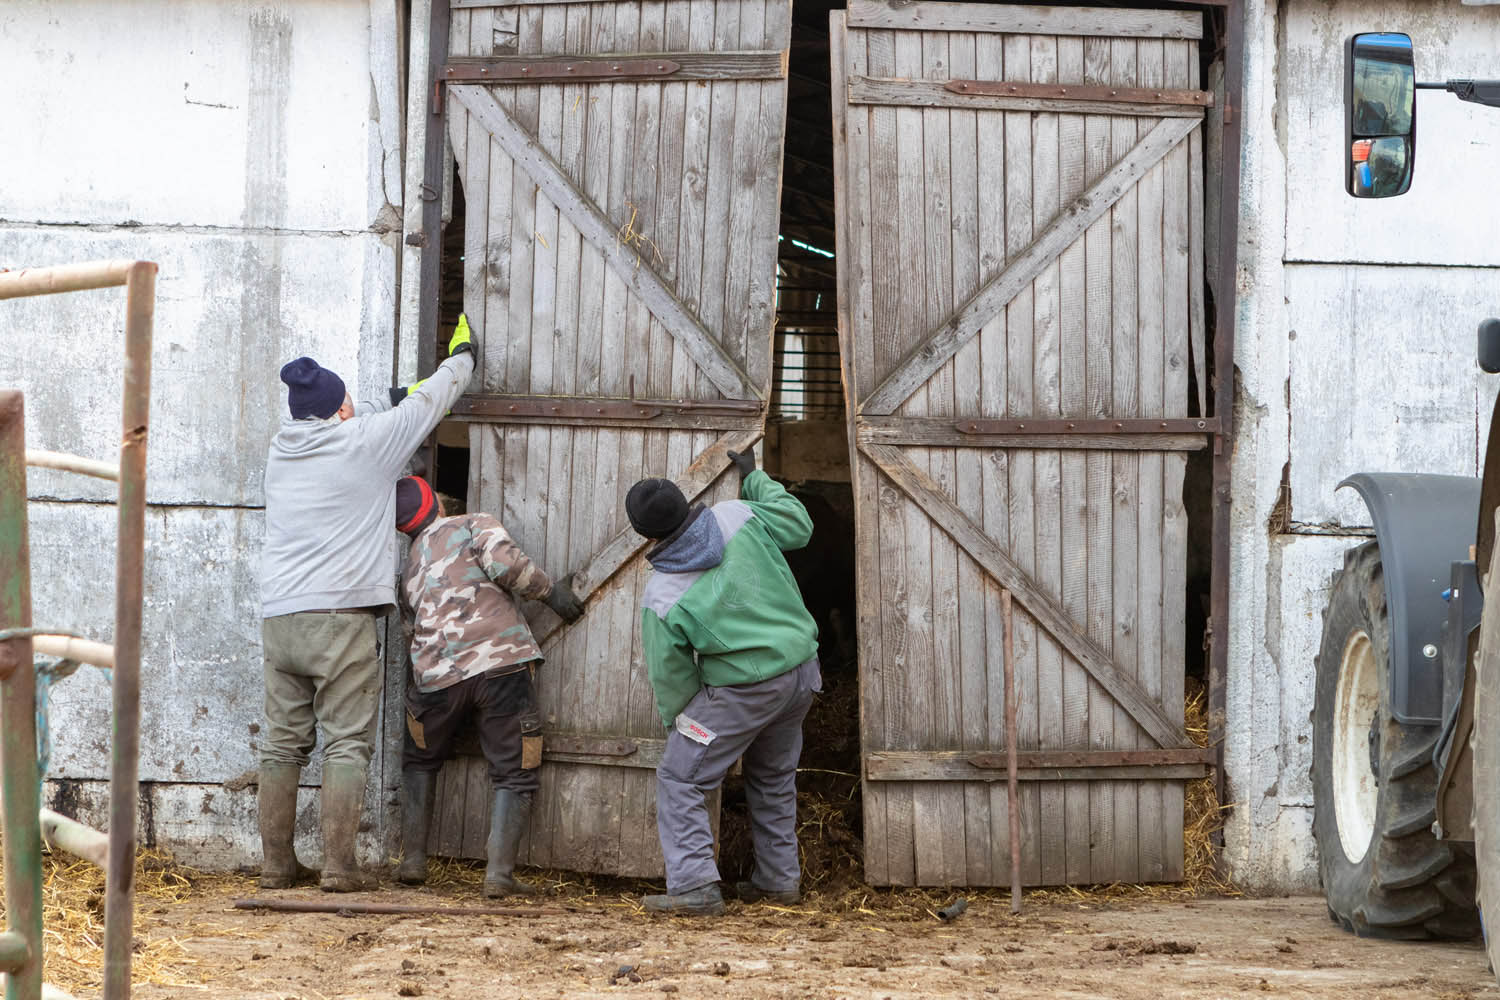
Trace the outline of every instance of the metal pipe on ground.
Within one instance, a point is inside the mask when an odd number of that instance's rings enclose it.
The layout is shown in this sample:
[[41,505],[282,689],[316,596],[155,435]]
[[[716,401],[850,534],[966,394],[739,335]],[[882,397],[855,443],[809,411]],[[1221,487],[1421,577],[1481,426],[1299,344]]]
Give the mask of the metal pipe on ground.
[[55,850],[61,850],[88,861],[101,869],[107,868],[109,839],[107,835],[70,818],[46,809],[40,809],[39,822],[41,834],[48,845]]
[[[3,789],[0,793],[0,819],[3,823],[4,901],[9,933],[0,938],[8,958],[6,1000],[37,1000],[42,990],[42,896],[39,781],[36,752],[35,679],[32,639],[25,634],[0,643],[0,658],[8,669],[0,669],[0,770],[3,774]],[[31,628],[30,571],[25,463],[24,396],[18,391],[0,390],[0,630]],[[17,952],[18,940],[25,952]]]
[[494,915],[524,917],[558,915],[565,915],[571,911],[554,907],[453,907],[398,904],[364,903],[335,901],[321,902],[287,899],[261,898],[241,898],[233,901],[233,908],[252,910],[260,909],[281,912],[373,914],[481,915]]
[[139,260],[127,267],[126,340],[122,413],[116,566],[113,692],[113,740],[110,789],[110,826],[105,905],[104,1000],[126,1000],[130,995],[130,974],[133,936],[133,889],[138,795],[140,658],[145,527],[145,494],[152,336],[157,265]]

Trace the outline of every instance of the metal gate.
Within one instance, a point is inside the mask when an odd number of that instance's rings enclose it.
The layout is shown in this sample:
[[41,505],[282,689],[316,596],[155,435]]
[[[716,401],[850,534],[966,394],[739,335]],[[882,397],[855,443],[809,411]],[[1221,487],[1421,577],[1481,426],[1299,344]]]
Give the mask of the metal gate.
[[[665,742],[639,647],[639,598],[644,579],[643,544],[624,518],[623,495],[636,478],[655,475],[675,477],[689,497],[711,502],[737,494],[738,477],[724,477],[726,449],[743,449],[761,436],[770,377],[781,162],[790,22],[790,0],[488,4],[454,2],[448,64],[442,69],[449,134],[465,196],[464,308],[483,339],[479,373],[454,415],[470,419],[470,505],[499,516],[520,544],[554,576],[576,571],[575,590],[588,597],[584,619],[566,629],[540,604],[527,610],[548,662],[538,674],[547,748],[523,864],[633,875],[660,875],[653,770]],[[490,791],[482,759],[462,758],[445,769],[428,843],[436,854],[483,857]]]
[[1181,497],[1186,451],[1204,446],[1214,422],[1190,416],[1190,368],[1203,412],[1202,177],[1200,126],[1208,95],[1198,90],[1198,12],[854,1],[831,15],[841,323],[856,502],[866,878],[874,884],[1004,884],[1009,874],[1001,663],[1001,589],[1014,593],[1023,881],[1041,884],[1180,879],[1183,865],[1183,779],[1203,774],[1213,753],[1189,747],[1183,733],[1185,518]]

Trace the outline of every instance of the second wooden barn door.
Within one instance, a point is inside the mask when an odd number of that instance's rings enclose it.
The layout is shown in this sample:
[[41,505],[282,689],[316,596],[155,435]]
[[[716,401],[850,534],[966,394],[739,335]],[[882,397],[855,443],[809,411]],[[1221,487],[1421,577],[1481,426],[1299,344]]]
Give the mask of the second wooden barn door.
[[1010,878],[1003,719],[1001,589],[1014,593],[1023,878],[1029,885],[1179,879],[1183,868],[1183,779],[1204,773],[1205,752],[1190,747],[1183,734],[1185,521],[1181,496],[1186,450],[1204,446],[1204,422],[1189,418],[1190,366],[1202,381],[1201,172],[1198,13],[853,0],[832,22],[841,307],[857,515],[866,875],[873,884],[1004,884]]
[[[587,598],[585,617],[566,629],[540,604],[527,610],[547,660],[537,676],[547,746],[523,864],[628,875],[660,875],[653,770],[665,741],[639,648],[639,595],[646,576],[642,541],[629,527],[622,504],[630,484],[646,475],[674,477],[690,497],[710,503],[738,494],[724,451],[749,446],[761,436],[770,374],[790,0],[703,0],[481,5],[465,0],[454,4],[446,113],[465,200],[464,307],[483,340],[480,372],[454,413],[472,422],[469,504],[499,516],[521,545],[555,577],[576,571],[575,590]],[[428,845],[437,853],[483,857],[490,796],[483,760],[467,757],[446,770]]]

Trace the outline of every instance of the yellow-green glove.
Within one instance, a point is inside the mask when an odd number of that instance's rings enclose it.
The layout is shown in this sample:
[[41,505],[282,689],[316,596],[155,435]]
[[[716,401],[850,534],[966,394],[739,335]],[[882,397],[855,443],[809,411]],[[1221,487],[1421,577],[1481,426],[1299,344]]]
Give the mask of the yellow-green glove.
[[388,390],[391,403],[393,407],[397,405],[413,392],[417,390],[421,385],[425,383],[426,379],[421,379],[408,386],[402,387],[394,387]]
[[465,351],[473,353],[470,328],[465,314],[461,313],[448,346],[449,357],[455,356],[459,353]]

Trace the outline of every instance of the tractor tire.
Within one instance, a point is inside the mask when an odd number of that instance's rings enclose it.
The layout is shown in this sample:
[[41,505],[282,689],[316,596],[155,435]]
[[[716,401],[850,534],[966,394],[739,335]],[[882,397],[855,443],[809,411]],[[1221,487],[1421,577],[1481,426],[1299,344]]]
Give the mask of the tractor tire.
[[1438,841],[1433,834],[1437,774],[1431,757],[1440,727],[1399,724],[1389,712],[1389,622],[1379,547],[1373,540],[1346,553],[1344,569],[1333,577],[1316,668],[1313,763],[1314,825],[1321,879],[1331,918],[1359,936],[1391,938],[1469,938],[1478,933],[1473,855],[1466,846]]
[[1478,651],[1471,666],[1474,671],[1474,721],[1471,738],[1474,848],[1479,876],[1478,895],[1481,912],[1489,915],[1486,924],[1497,923],[1496,929],[1486,928],[1486,947],[1492,970],[1500,970],[1500,890],[1500,796],[1493,792],[1500,784],[1500,573],[1500,545],[1492,549],[1485,590]]

